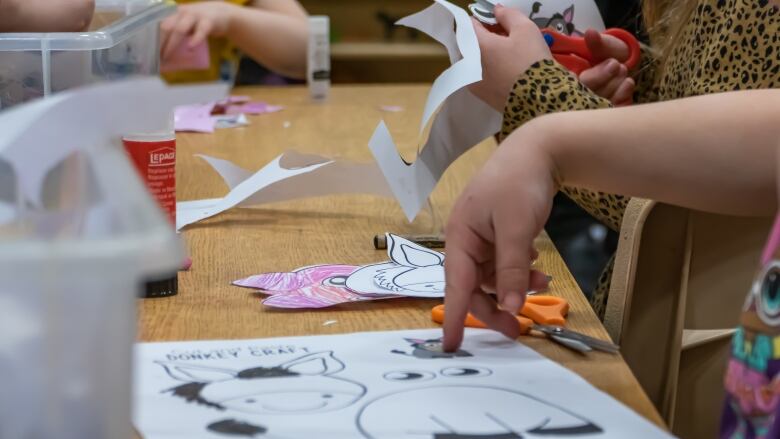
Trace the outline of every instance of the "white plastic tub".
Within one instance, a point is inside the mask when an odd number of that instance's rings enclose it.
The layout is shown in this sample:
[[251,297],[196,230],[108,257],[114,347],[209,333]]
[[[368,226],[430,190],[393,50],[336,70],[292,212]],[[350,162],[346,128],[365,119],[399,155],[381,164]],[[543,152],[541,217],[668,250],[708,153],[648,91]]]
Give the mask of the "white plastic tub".
[[176,9],[173,3],[160,0],[98,0],[92,25],[89,31],[80,33],[10,33],[0,34],[0,109],[7,108],[25,101],[63,90],[100,81],[120,79],[132,75],[155,75],[159,73],[159,22]]

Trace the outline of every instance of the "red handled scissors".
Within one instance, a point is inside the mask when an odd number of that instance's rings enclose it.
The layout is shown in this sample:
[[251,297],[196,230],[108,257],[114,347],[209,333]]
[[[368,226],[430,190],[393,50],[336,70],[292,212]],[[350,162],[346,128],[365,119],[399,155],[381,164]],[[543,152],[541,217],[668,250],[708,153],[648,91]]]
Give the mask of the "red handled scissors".
[[[569,70],[577,75],[583,71],[594,66],[597,62],[588,48],[583,37],[565,35],[554,31],[550,29],[543,29],[542,33],[555,59]],[[609,35],[623,41],[627,46],[629,50],[629,56],[627,60],[621,63],[631,70],[638,65],[641,54],[641,48],[637,39],[629,32],[619,28],[611,28],[603,32],[604,35]]]

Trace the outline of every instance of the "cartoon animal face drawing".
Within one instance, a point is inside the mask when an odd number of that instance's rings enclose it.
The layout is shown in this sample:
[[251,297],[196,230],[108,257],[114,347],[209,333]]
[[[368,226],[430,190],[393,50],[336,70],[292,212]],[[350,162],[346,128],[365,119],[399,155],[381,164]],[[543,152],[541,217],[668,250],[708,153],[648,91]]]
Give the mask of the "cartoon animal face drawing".
[[469,352],[459,349],[455,352],[444,352],[441,338],[433,339],[412,339],[406,338],[405,340],[410,343],[413,350],[410,354],[399,350],[393,350],[392,353],[400,354],[410,356],[421,359],[440,359],[445,358],[468,357],[473,356]]
[[532,12],[529,17],[540,29],[544,29],[548,28],[565,35],[582,35],[582,33],[576,30],[573,22],[574,20],[574,6],[573,4],[561,13],[556,13],[549,17],[540,17],[536,16],[539,12],[542,5],[540,2],[535,2],[532,7]]
[[344,369],[344,364],[333,356],[332,351],[309,354],[275,367],[259,367],[236,371],[197,365],[173,363],[160,363],[170,376],[187,383],[164,391],[191,402],[221,410],[231,410],[253,414],[291,414],[321,412],[337,410],[350,405],[362,397],[367,390],[360,384],[331,375]]
[[351,290],[366,294],[385,294],[392,292],[415,297],[442,297],[445,288],[444,267],[445,258],[443,254],[420,246],[396,235],[387,234],[388,252],[392,262],[365,266],[350,275],[346,280],[346,286]]
[[366,404],[358,414],[358,428],[365,438],[376,439],[465,439],[470,438],[493,439],[514,439],[547,437],[588,436],[603,433],[602,429],[584,417],[524,393],[490,386],[446,385],[405,390],[382,396]]

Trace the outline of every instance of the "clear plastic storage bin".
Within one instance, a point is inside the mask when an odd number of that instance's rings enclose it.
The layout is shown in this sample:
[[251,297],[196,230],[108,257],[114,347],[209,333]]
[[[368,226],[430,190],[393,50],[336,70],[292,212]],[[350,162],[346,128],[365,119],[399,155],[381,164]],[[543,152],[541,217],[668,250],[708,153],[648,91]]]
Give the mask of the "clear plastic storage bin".
[[97,0],[95,14],[89,31],[79,33],[12,33],[0,34],[0,109],[7,108],[28,100],[71,88],[100,81],[113,80],[133,75],[155,75],[159,73],[159,22],[176,9],[172,2],[157,0]]
[[[130,438],[132,344],[135,338],[136,299],[145,280],[176,271],[183,262],[183,249],[169,222],[148,193],[125,154],[121,139],[122,132],[160,129],[173,106],[216,98],[217,92],[205,88],[186,92],[166,88],[159,79],[142,79],[66,92],[0,112],[0,205],[0,438],[5,439],[125,439]],[[95,122],[74,128],[82,117]],[[117,98],[124,105],[110,105]]]

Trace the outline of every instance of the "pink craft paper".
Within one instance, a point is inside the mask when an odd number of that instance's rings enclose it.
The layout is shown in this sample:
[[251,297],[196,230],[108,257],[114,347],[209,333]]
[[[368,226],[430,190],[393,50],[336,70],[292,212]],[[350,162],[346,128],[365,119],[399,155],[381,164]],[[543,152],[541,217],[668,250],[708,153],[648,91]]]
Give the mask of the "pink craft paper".
[[184,40],[171,56],[161,62],[160,71],[165,73],[189,70],[201,70],[208,69],[210,65],[210,58],[208,42],[205,41],[193,47],[189,47],[189,40]]
[[216,122],[212,119],[211,114],[214,107],[213,103],[201,104],[181,106],[177,107],[174,112],[174,127],[175,131],[185,131],[213,133],[215,129]]
[[270,105],[264,102],[249,102],[241,105],[230,105],[226,107],[225,114],[238,114],[242,113],[252,115],[256,115],[281,111],[285,107],[273,105]]
[[376,300],[399,297],[395,295],[363,295],[349,290],[338,284],[361,267],[349,265],[320,265],[300,269],[293,272],[269,273],[252,276],[233,282],[234,285],[256,289],[270,296],[263,301],[264,305],[278,308],[297,309],[314,309],[327,307],[345,303]]
[[305,267],[292,272],[267,273],[263,274],[250,276],[233,282],[234,285],[244,287],[265,290],[271,294],[275,294],[281,292],[293,291],[304,287],[322,284],[325,280],[339,276],[348,276],[361,267],[350,265],[318,265],[316,266]]
[[378,300],[390,298],[396,298],[400,296],[365,296],[351,291],[343,287],[325,285],[321,285],[308,286],[292,291],[274,294],[262,301],[264,305],[277,308],[298,309],[315,309],[328,307],[346,303]]

